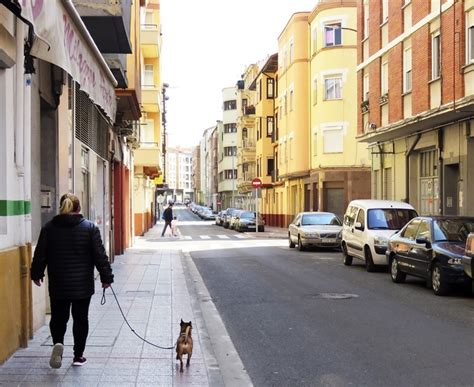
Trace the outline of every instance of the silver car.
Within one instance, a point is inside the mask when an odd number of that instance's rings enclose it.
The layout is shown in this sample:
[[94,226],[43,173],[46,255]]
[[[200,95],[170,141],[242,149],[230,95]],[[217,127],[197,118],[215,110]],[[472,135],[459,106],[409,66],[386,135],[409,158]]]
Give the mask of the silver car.
[[338,216],[333,213],[327,212],[300,212],[289,226],[288,232],[289,242],[289,247],[294,248],[296,244],[301,251],[310,246],[319,247],[338,248],[341,246],[342,234],[342,223]]

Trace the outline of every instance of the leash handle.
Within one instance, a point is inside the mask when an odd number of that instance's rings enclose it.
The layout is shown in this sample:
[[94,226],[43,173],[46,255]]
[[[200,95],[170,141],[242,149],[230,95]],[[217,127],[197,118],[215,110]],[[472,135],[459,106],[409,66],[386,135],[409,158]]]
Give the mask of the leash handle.
[[[172,346],[168,347],[164,347],[153,343],[147,340],[138,334],[136,332],[129,323],[122,309],[114,290],[112,286],[110,284],[110,288],[116,301],[118,307],[125,322],[133,333],[141,340],[146,343],[157,348],[164,349],[174,349],[176,344]],[[103,292],[101,300],[101,305],[105,305],[106,301],[105,293],[106,289],[107,288],[103,288]]]

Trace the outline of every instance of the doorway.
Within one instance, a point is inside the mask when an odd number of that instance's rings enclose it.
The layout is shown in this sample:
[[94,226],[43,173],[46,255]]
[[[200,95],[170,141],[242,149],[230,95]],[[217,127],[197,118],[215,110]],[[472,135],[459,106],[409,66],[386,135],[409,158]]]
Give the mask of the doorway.
[[458,209],[459,195],[459,164],[451,164],[445,166],[444,193],[444,215],[458,215],[459,207]]

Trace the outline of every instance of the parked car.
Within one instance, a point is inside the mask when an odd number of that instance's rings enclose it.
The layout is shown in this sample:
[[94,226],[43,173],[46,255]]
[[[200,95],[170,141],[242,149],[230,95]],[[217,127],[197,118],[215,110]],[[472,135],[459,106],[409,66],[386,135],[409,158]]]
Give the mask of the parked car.
[[[246,230],[255,231],[257,226],[256,223],[256,213],[249,211],[241,211],[236,218],[234,225],[234,229],[239,232],[245,231]],[[264,221],[261,215],[259,213],[258,220],[258,232],[264,232]]]
[[341,246],[342,230],[342,222],[336,214],[328,212],[300,212],[294,219],[288,228],[289,247],[294,248],[296,244],[301,252],[310,246],[336,248]]
[[224,228],[229,228],[231,217],[233,212],[238,210],[235,208],[227,208],[225,211],[225,213],[223,219],[223,224],[222,224]]
[[238,209],[238,210],[233,210],[230,216],[229,225],[229,229],[235,229],[235,226],[238,218],[243,211],[243,210]]
[[343,263],[348,266],[352,264],[353,258],[357,258],[365,261],[366,270],[369,272],[375,271],[377,265],[388,265],[386,254],[388,242],[388,238],[403,227],[408,221],[417,216],[415,209],[409,204],[404,202],[383,200],[353,200],[349,204],[345,213],[343,223],[341,248],[343,253]]
[[204,208],[200,213],[201,218],[205,220],[215,220],[216,218],[216,214],[209,208]]
[[217,225],[222,226],[223,224],[224,216],[224,212],[226,211],[219,211],[216,216],[215,223]]
[[464,271],[462,260],[465,249],[466,242],[469,233],[474,232],[474,217],[423,216],[412,219],[401,231],[390,238],[387,256],[389,260],[391,277],[394,282],[399,283],[404,282],[407,274],[419,277],[427,280],[436,295],[443,295],[448,294],[451,284],[461,284],[470,285],[471,281]]
[[462,258],[462,262],[464,270],[465,273],[472,279],[472,275],[474,271],[473,269],[474,253],[474,233],[470,233],[467,239],[465,249],[465,253],[463,257]]

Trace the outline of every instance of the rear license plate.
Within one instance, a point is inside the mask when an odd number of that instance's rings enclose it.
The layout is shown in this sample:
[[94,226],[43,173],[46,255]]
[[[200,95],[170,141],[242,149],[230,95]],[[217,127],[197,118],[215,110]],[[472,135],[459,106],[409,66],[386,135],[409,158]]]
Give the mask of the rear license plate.
[[324,238],[322,239],[322,243],[336,243],[336,239]]

